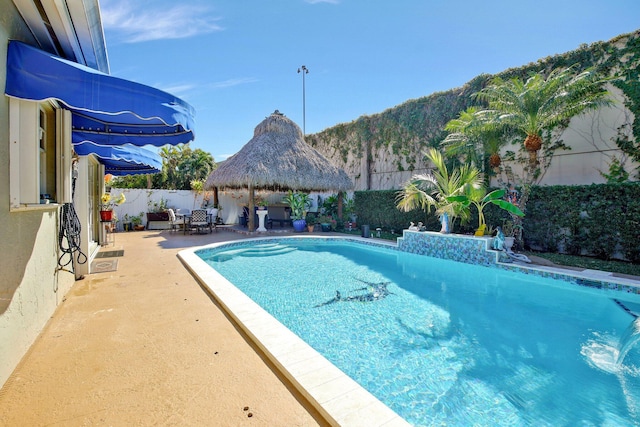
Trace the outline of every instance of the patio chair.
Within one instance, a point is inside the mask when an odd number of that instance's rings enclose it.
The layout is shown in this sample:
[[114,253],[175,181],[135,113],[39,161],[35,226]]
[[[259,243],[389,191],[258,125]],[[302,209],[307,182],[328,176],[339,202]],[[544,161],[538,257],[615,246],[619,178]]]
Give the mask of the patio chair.
[[169,225],[171,226],[171,230],[172,232],[176,230],[181,228],[184,222],[182,218],[178,219],[175,214],[172,208],[168,209],[169,221]]
[[205,209],[197,209],[192,211],[190,220],[189,224],[190,230],[190,235],[194,228],[199,233],[201,228],[209,228],[209,232],[212,233],[212,225],[209,219],[209,215]]

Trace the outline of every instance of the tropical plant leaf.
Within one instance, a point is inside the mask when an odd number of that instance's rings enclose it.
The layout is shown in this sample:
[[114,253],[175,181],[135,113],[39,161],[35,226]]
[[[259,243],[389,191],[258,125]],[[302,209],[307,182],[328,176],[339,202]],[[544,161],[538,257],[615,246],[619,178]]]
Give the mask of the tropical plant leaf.
[[505,200],[490,200],[490,203],[492,203],[496,205],[510,213],[520,217],[524,217],[524,213],[515,205]]

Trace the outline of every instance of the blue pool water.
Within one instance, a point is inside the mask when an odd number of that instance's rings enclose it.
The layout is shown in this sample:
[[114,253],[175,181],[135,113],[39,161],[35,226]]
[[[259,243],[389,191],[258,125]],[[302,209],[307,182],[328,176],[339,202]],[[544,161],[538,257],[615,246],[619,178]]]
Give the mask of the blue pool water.
[[[633,311],[640,307],[640,297],[626,293],[585,288],[566,282],[420,256],[353,242],[336,242],[320,239],[281,239],[196,251],[199,256],[291,330],[414,426],[623,426],[640,424],[640,351],[635,344],[640,338],[640,321],[634,323]],[[621,364],[619,359],[621,350],[626,354]]]

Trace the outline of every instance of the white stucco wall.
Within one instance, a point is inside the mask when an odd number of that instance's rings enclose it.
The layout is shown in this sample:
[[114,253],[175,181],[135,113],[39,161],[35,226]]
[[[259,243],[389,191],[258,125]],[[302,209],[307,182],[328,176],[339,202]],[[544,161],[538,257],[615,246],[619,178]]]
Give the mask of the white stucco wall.
[[[606,182],[606,179],[601,176],[601,172],[608,173],[610,163],[615,156],[619,159],[625,156],[615,143],[615,138],[619,127],[625,123],[633,123],[633,114],[624,107],[623,96],[620,90],[610,85],[609,89],[615,101],[614,105],[581,115],[572,119],[569,126],[561,136],[562,140],[571,147],[571,150],[560,150],[555,153],[550,167],[540,183],[542,185],[581,185]],[[625,167],[627,171],[632,172],[638,165],[630,160]]]
[[[114,210],[118,219],[123,219],[125,214],[133,216],[148,212],[149,201],[158,202],[163,197],[167,202],[167,207],[175,209],[187,209],[192,210],[202,207],[203,195],[188,190],[134,189],[127,189],[111,188],[112,197],[116,198],[123,192],[127,201],[121,205],[115,206]],[[242,207],[248,205],[248,190],[230,190],[228,191],[219,191],[218,199],[221,209],[218,214],[224,224],[238,224],[238,218],[242,213]],[[275,192],[255,193],[265,199],[271,205],[283,205],[282,200],[287,193]],[[317,202],[318,194],[324,199],[333,193],[319,193],[315,192],[310,194],[312,205],[309,211],[314,212],[318,210]],[[213,203],[213,193],[209,191],[210,202]],[[120,231],[123,227],[120,221],[117,226]],[[146,214],[143,218],[143,224],[146,224]]]
[[[9,134],[8,97],[0,95],[0,219],[0,273],[3,277],[0,281],[0,387],[4,384],[43,328],[74,282],[74,275],[67,271],[57,271],[57,238],[59,215],[57,206],[53,205],[30,210],[10,212],[9,203]],[[0,0],[0,59],[0,87],[5,88],[6,62],[8,39],[22,40],[29,43],[34,43],[21,18],[10,0]]]

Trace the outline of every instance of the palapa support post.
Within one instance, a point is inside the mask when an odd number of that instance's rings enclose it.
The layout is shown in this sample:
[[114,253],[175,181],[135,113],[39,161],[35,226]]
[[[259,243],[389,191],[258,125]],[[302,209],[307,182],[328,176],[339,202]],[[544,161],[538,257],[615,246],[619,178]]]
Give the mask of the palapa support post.
[[251,182],[248,186],[249,196],[248,211],[249,209],[248,218],[248,231],[252,232],[255,231],[255,212],[254,187]]

